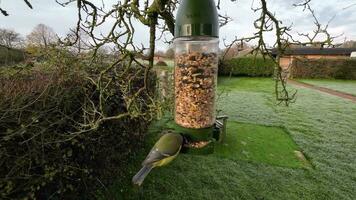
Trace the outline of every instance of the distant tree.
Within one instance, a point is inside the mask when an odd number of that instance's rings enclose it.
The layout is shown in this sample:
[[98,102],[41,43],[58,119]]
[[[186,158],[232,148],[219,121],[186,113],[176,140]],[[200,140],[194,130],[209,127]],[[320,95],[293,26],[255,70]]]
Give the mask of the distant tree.
[[165,57],[165,53],[163,51],[159,50],[155,52],[155,56],[161,57]]
[[79,30],[77,34],[74,29],[71,29],[66,38],[67,42],[71,42],[72,44],[70,50],[75,53],[77,54],[81,54],[84,51],[89,50],[91,46],[89,41],[90,37],[89,34],[82,30]]
[[56,43],[56,42],[58,39],[58,37],[51,27],[48,26],[43,24],[38,24],[28,36],[27,34],[27,41],[28,45],[32,46],[36,46],[42,48],[46,48],[51,44]]
[[246,49],[252,48],[250,47],[252,46],[245,42],[238,42],[240,43],[236,43],[230,47],[223,50],[223,58],[226,59],[230,59],[235,57],[239,55],[240,52]]
[[300,48],[307,47],[307,45],[299,44],[289,44],[288,47],[291,48]]
[[22,40],[22,39],[19,33],[15,32],[14,30],[4,29],[0,28],[0,45],[2,45],[11,48],[18,47],[20,44]]
[[174,49],[172,48],[171,48],[167,49],[167,51],[165,53],[165,57],[171,59],[175,58],[174,57]]
[[356,41],[351,40],[349,41],[345,41],[342,45],[343,48],[356,48]]

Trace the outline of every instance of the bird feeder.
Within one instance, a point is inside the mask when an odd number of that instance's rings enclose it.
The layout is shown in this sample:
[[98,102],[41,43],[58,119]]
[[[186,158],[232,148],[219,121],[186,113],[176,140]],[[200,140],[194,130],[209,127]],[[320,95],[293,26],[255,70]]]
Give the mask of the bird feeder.
[[221,125],[217,126],[215,98],[216,100],[216,93],[218,66],[219,36],[219,31],[218,16],[214,0],[181,0],[176,19],[174,44],[175,48],[174,88],[175,97],[174,110],[174,118],[178,131],[188,139],[188,143],[184,146],[187,152],[205,152],[212,153],[215,140],[219,140],[219,135],[213,132],[220,133]]

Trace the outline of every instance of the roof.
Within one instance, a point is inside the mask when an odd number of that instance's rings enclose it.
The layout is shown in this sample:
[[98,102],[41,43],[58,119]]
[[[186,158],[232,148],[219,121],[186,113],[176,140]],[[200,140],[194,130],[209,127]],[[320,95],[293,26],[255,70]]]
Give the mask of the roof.
[[238,55],[234,56],[237,57],[242,57],[247,55],[253,52],[255,50],[252,48],[248,48],[244,49],[240,51],[238,51]]
[[[311,48],[303,47],[305,48],[300,48],[286,49],[286,52],[285,50],[284,55],[335,55],[350,56],[352,52],[356,52],[356,48]],[[277,55],[278,53],[277,49],[272,49],[272,53],[273,55]]]

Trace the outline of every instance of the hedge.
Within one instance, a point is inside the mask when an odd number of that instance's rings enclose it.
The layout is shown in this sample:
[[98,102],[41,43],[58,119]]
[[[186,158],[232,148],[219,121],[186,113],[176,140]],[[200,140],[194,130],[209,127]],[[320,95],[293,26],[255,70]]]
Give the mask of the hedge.
[[156,66],[168,66],[166,62],[162,61],[158,61],[156,64]]
[[8,48],[6,47],[0,46],[0,66],[3,65],[8,65],[24,61],[25,59],[25,55],[23,51],[21,50]]
[[352,59],[348,58],[344,59],[314,59],[298,58],[293,61],[291,72],[291,78],[324,78],[343,79],[356,80],[356,59]]
[[[84,97],[89,97],[93,104],[97,104],[99,96],[95,85],[85,78],[85,71],[68,71],[60,69],[52,73],[34,70],[27,74],[21,74],[11,78],[0,78],[0,199],[93,199],[98,189],[110,183],[116,178],[127,174],[125,167],[131,158],[139,148],[151,119],[143,114],[152,106],[146,100],[149,96],[144,92],[138,95],[141,105],[131,104],[140,108],[142,113],[136,116],[125,117],[119,120],[104,122],[96,129],[80,132],[79,125],[84,123],[84,116],[89,113],[83,111],[88,103]],[[128,91],[133,94],[144,85],[143,70],[126,70],[122,76],[130,78],[130,84],[127,89],[120,86],[122,79],[112,79],[108,89],[110,94],[107,98],[104,109],[107,116],[111,116],[127,112],[122,93],[124,91]],[[150,84],[148,88],[154,88]],[[74,64],[68,67],[73,68]],[[120,68],[114,70],[120,71]]]
[[233,58],[229,60],[224,61],[219,63],[219,75],[229,75],[238,76],[267,77],[272,76],[274,72],[274,63],[272,59],[268,58],[265,59],[261,57],[257,57],[249,56],[250,57]]

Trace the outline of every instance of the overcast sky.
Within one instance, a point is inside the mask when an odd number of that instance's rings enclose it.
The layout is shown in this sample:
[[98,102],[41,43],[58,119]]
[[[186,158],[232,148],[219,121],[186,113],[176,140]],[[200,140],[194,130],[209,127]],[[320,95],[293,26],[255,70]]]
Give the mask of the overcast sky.
[[[37,24],[42,23],[52,27],[58,35],[63,36],[68,32],[69,28],[74,27],[77,20],[75,4],[64,7],[60,6],[53,0],[30,0],[33,6],[33,10],[29,9],[22,0],[0,0],[0,7],[8,11],[11,16],[5,17],[0,14],[0,28],[6,28],[15,30],[25,36],[30,33]],[[321,23],[326,24],[335,15],[335,19],[331,22],[329,30],[333,35],[345,34],[336,41],[341,43],[345,38],[348,40],[356,40],[356,6],[348,7],[356,2],[356,0],[312,0],[312,6]],[[222,0],[221,10],[221,14],[227,14],[234,20],[220,30],[220,38],[228,41],[233,39],[235,36],[240,37],[246,37],[252,35],[254,31],[253,21],[259,16],[251,10],[252,0],[239,0],[233,3],[228,0]],[[307,11],[303,12],[302,8],[296,8],[291,5],[301,0],[268,0],[268,6],[285,25],[289,25],[293,24],[294,33],[299,32],[309,32],[313,30],[314,26],[311,16]],[[136,43],[148,44],[148,29],[143,26],[136,26]],[[267,35],[267,41],[271,46],[274,42],[274,35]],[[158,41],[158,49],[164,49],[167,47],[162,41]],[[104,0],[107,7],[116,0]],[[101,0],[92,0],[92,2],[101,2]],[[256,7],[259,1],[255,0]]]

